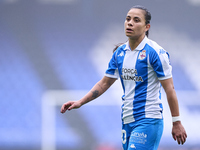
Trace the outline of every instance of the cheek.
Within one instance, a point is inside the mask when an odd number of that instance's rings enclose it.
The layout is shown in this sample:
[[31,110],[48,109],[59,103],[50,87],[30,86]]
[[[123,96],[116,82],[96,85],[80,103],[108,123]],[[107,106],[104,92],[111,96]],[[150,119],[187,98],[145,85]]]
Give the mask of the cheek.
[[141,32],[142,31],[142,27],[140,25],[136,25],[135,28],[136,33],[137,32]]
[[146,30],[145,26],[142,26],[140,25],[136,27],[138,31],[143,32],[145,32],[145,28]]

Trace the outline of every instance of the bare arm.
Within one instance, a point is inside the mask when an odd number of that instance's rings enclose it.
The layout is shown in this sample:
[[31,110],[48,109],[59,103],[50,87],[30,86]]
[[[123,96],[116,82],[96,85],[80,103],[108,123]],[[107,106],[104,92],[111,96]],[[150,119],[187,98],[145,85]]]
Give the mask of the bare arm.
[[61,108],[61,113],[65,113],[66,110],[69,110],[81,107],[83,105],[95,99],[104,93],[116,80],[115,78],[111,78],[104,76],[100,81],[96,83],[92,89],[82,98],[78,101],[70,101],[68,102],[63,104]]
[[[160,81],[166,93],[168,102],[170,109],[172,117],[175,117],[180,115],[179,112],[179,107],[177,98],[173,83],[173,79],[171,77],[170,79],[162,80]],[[177,122],[173,122],[172,135],[175,141],[176,139],[178,143],[179,144],[184,144],[186,140],[187,136],[186,132],[184,128],[181,123],[181,121],[175,121]]]
[[168,102],[170,109],[172,117],[179,116],[179,109],[178,102],[176,94],[173,83],[173,79],[171,77],[170,79],[162,80],[160,81],[166,93]]

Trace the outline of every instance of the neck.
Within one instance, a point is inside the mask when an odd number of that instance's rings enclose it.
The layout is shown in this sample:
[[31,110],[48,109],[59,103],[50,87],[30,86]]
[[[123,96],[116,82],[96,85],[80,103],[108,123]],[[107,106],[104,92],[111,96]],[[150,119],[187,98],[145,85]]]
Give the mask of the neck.
[[129,38],[129,45],[132,51],[136,49],[139,44],[141,43],[145,36],[146,35],[143,35],[138,38]]

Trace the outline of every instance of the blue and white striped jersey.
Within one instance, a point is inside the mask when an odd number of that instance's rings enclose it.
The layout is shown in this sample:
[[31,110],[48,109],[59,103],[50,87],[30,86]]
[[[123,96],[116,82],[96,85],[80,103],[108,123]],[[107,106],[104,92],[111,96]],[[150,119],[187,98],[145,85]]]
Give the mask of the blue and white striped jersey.
[[143,118],[155,118],[162,119],[162,114],[161,91],[161,85],[159,80],[164,80],[172,77],[172,68],[170,64],[169,58],[169,54],[161,47],[155,42],[145,37],[135,50],[131,51],[129,44],[129,41],[119,47],[114,53],[109,63],[108,69],[106,71],[105,76],[113,78],[119,78],[120,76],[122,86],[124,93],[122,97],[123,104],[122,107],[122,120],[124,124],[136,121]]

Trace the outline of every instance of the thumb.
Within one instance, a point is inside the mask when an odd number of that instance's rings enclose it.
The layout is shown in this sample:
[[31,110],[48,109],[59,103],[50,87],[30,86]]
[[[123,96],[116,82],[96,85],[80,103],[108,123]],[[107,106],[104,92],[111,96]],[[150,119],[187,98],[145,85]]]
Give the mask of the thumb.
[[72,105],[66,110],[70,111],[70,110],[75,108],[76,107],[75,103],[70,104]]
[[69,110],[73,109],[73,105],[72,105],[66,110],[71,111]]
[[72,103],[70,107],[69,106],[68,110],[80,108],[81,107],[81,103],[78,101],[73,103]]

